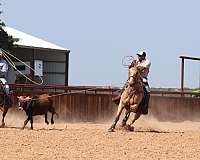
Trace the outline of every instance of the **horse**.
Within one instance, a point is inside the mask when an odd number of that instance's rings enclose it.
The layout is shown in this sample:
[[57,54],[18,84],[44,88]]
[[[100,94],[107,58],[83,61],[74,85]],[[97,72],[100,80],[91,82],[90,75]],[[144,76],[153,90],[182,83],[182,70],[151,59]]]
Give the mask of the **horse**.
[[0,128],[4,128],[5,126],[5,117],[8,111],[8,109],[12,107],[12,101],[10,96],[6,94],[3,83],[0,81],[0,109],[2,112],[2,122],[0,126]]
[[142,79],[140,73],[142,69],[138,66],[133,66],[129,68],[128,73],[128,85],[123,92],[121,96],[120,101],[118,107],[117,114],[113,123],[109,129],[108,130],[109,132],[113,132],[118,121],[123,110],[126,109],[126,114],[124,119],[122,120],[126,123],[131,112],[133,112],[135,113],[134,118],[128,126],[130,126],[141,116],[142,112],[140,103],[141,103],[144,96],[144,92]]

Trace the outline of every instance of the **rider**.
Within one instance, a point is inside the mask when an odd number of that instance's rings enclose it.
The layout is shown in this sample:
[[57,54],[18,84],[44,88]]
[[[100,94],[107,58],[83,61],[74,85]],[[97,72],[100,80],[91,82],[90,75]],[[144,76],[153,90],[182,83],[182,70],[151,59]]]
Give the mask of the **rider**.
[[137,54],[138,56],[138,58],[135,63],[136,66],[140,66],[142,69],[141,73],[142,79],[144,85],[143,89],[144,87],[144,97],[142,101],[143,105],[142,103],[142,112],[143,114],[147,114],[148,112],[148,107],[150,96],[150,88],[148,82],[148,76],[151,64],[151,63],[146,57],[146,52],[144,51],[142,51]]
[[4,84],[3,85],[4,91],[8,96],[9,92],[9,87],[7,83],[7,80],[6,80],[8,76],[8,66],[7,62],[3,59],[3,53],[0,49],[0,83]]

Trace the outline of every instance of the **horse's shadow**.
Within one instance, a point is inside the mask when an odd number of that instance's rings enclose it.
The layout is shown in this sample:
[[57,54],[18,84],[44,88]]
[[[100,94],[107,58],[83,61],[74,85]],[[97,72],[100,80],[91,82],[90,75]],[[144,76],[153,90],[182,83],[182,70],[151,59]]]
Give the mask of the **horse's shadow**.
[[159,133],[157,134],[166,133],[184,133],[184,131],[171,131],[167,130],[166,132],[166,130],[162,130],[150,128],[148,129],[136,128],[132,127],[134,128],[126,127],[120,127],[116,130],[120,130],[126,132],[141,133]]
[[184,131],[166,131],[152,130],[136,130],[132,132],[136,132],[147,133],[184,133]]

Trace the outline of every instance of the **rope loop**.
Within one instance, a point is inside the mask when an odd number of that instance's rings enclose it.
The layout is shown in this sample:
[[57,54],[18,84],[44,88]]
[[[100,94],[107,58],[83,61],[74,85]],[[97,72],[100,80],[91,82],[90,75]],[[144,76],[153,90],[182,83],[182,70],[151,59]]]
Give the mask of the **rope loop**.
[[132,56],[124,56],[122,59],[122,65],[124,68],[128,68],[130,64],[131,64],[134,59],[134,57]]

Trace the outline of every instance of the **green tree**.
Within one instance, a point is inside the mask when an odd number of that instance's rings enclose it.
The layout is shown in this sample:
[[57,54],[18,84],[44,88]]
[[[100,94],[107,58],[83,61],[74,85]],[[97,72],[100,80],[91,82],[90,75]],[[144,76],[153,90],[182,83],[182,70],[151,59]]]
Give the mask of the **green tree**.
[[5,24],[1,19],[2,11],[1,6],[2,6],[0,2],[0,48],[4,49],[5,50],[10,51],[12,49],[13,45],[13,44],[15,40],[12,36],[8,35],[8,33],[2,28],[6,25]]
[[[5,24],[1,19],[0,17],[0,27],[1,27],[5,26]],[[1,9],[0,10],[0,15],[3,13]],[[0,4],[0,8],[2,6],[1,2]]]

